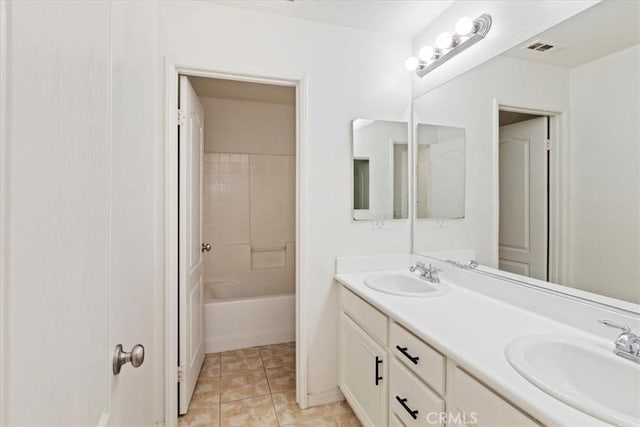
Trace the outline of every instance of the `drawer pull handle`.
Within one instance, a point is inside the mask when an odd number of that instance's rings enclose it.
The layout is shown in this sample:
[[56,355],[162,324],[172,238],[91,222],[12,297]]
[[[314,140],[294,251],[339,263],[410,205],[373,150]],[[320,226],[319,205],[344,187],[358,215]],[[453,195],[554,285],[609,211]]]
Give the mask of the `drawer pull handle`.
[[383,362],[384,361],[377,356],[376,355],[375,362],[375,384],[377,387],[382,379],[383,381],[383,377],[381,375],[380,377],[379,368],[380,366]]
[[419,360],[419,356],[411,356],[407,351],[407,347],[401,347],[398,345],[397,344],[396,349],[399,351],[414,364],[417,365]]
[[419,411],[417,410],[413,410],[406,404],[407,400],[406,398],[400,398],[397,394],[395,397],[396,399],[401,405],[410,415],[415,421],[418,417]]

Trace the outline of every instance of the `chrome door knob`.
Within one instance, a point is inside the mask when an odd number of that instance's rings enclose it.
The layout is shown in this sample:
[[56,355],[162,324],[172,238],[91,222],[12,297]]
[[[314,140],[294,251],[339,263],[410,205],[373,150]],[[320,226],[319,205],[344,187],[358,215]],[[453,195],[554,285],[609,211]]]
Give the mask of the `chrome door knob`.
[[210,252],[212,247],[210,243],[203,243],[201,246],[201,251],[204,252]]
[[120,344],[118,344],[115,349],[113,360],[113,371],[114,375],[118,375],[120,373],[121,367],[127,363],[131,363],[134,368],[141,366],[144,360],[145,353],[143,345],[138,344],[133,346],[132,350],[128,352],[123,351],[123,346]]

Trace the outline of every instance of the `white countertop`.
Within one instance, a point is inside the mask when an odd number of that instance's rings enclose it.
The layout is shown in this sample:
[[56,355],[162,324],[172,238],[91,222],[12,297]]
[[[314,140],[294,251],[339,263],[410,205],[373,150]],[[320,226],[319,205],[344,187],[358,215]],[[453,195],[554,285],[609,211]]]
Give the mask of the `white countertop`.
[[[504,347],[514,339],[528,335],[558,335],[586,338],[613,348],[613,343],[575,328],[451,283],[446,280],[446,272],[441,273],[441,279],[451,286],[451,292],[437,297],[404,297],[383,293],[370,288],[364,284],[364,278],[373,274],[406,273],[405,269],[397,270],[336,274],[335,279],[451,359],[526,412],[546,425],[579,426],[600,426],[608,424],[567,405],[544,392],[526,380],[511,367],[504,354]],[[586,371],[584,375],[598,375]]]

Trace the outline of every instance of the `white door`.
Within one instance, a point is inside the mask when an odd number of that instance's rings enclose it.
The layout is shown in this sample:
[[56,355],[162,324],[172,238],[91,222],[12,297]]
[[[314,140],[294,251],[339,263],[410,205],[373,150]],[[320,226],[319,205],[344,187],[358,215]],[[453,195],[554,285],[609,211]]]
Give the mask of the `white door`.
[[[145,68],[139,56],[140,37],[129,37],[126,51],[136,60],[123,75],[120,41],[114,38],[114,28],[127,26],[149,12],[138,7],[121,11],[122,3],[106,2],[15,1],[7,3],[7,25],[0,30],[9,50],[7,84],[0,92],[7,109],[6,138],[2,140],[1,246],[0,271],[5,298],[1,298],[2,360],[0,379],[0,425],[151,425],[162,420],[162,393],[155,384],[154,367],[163,360],[153,323],[156,310],[154,290],[158,285],[155,269],[153,216],[157,206],[149,189],[154,183],[152,153],[144,148],[154,143],[154,99],[134,96],[128,90],[150,89],[152,94],[156,84],[145,71],[155,72],[155,57],[149,53],[151,67]],[[117,377],[112,372],[113,349],[120,342],[128,352],[134,344],[143,344],[147,351],[144,364],[135,370],[128,363]],[[134,34],[140,34],[140,23],[136,21]]]
[[499,269],[543,280],[547,280],[547,229],[548,223],[547,202],[547,117],[542,117],[499,128]]
[[184,415],[187,411],[204,358],[203,329],[203,288],[202,239],[202,168],[204,125],[204,110],[196,93],[186,76],[180,76],[180,97],[179,106],[183,118],[179,127],[179,243],[179,368],[182,374],[182,378],[178,385],[179,393],[179,413]]

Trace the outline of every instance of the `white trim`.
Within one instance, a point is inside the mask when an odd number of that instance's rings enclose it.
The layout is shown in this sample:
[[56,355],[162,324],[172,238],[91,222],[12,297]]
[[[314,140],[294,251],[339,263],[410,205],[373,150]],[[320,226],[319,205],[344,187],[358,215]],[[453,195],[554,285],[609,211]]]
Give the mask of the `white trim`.
[[9,202],[8,172],[9,162],[8,157],[9,151],[8,142],[8,120],[9,116],[8,107],[9,97],[8,92],[9,88],[8,67],[8,39],[9,33],[7,16],[9,7],[7,1],[0,1],[0,372],[4,373],[0,377],[0,425],[8,424],[7,412],[8,380],[9,372],[6,352],[8,347],[7,340],[7,322],[8,318],[7,314],[8,306],[7,298],[8,286],[8,276],[7,265],[9,241],[8,233],[10,228],[8,224],[9,216],[8,210]]
[[[551,133],[554,139],[550,165],[549,166],[551,187],[549,197],[549,214],[547,224],[549,231],[548,244],[549,248],[548,259],[549,282],[558,283],[565,279],[567,258],[566,253],[566,243],[568,236],[568,201],[568,193],[567,180],[569,167],[568,154],[567,113],[561,108],[551,108],[545,107],[537,108],[514,106],[494,98],[493,153],[492,153],[494,164],[499,165],[499,111],[506,111],[523,113],[549,117]],[[496,262],[499,258],[499,209],[496,209],[494,217],[494,258]],[[493,183],[496,206],[499,206],[499,168],[496,167],[493,173]]]
[[177,358],[177,295],[178,283],[177,276],[178,220],[177,216],[178,196],[177,179],[171,179],[178,175],[177,131],[178,75],[183,74],[194,76],[289,86],[296,86],[296,265],[296,379],[297,401],[301,408],[308,407],[307,384],[307,338],[306,299],[301,284],[307,282],[308,263],[307,258],[307,199],[308,169],[307,146],[308,112],[307,108],[308,90],[308,77],[274,77],[254,75],[232,71],[215,71],[195,65],[178,64],[167,58],[165,62],[165,139],[164,201],[165,215],[164,227],[165,243],[165,389],[165,426],[174,426],[177,419],[177,393],[176,380]]
[[177,377],[178,315],[177,311],[178,263],[178,243],[177,239],[178,217],[178,186],[177,179],[169,179],[170,176],[178,177],[177,117],[176,113],[178,102],[178,74],[176,65],[167,59],[165,65],[166,72],[165,91],[165,145],[164,156],[165,160],[163,177],[165,218],[164,222],[165,258],[164,266],[165,306],[165,369],[164,379],[165,399],[165,425],[169,427],[177,425],[178,408]]
[[306,302],[303,283],[308,283],[307,275],[309,270],[307,256],[308,252],[307,248],[309,224],[307,220],[308,204],[308,153],[307,146],[308,136],[307,132],[308,126],[308,76],[304,76],[297,81],[296,92],[296,215],[296,281],[295,285],[296,313],[296,400],[300,407],[304,409],[308,407],[307,363],[307,337]]

